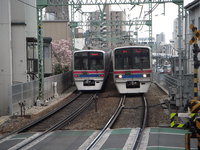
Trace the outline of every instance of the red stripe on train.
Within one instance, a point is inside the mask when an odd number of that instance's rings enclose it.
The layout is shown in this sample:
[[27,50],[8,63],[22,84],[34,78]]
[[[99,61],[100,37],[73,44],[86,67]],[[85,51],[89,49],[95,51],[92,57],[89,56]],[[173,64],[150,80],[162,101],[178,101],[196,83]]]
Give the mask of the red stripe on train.
[[77,74],[90,73],[105,73],[105,71],[74,71],[73,74]]
[[124,74],[128,72],[129,73],[151,73],[152,71],[153,70],[148,70],[140,71],[136,70],[138,71],[114,71],[114,74]]

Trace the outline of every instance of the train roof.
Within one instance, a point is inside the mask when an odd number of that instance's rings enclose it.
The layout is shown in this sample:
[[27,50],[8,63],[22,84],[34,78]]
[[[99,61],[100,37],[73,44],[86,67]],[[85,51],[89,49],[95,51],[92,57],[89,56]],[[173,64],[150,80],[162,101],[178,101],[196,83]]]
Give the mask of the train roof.
[[78,50],[73,52],[75,53],[88,52],[98,52],[107,53],[105,51],[101,50],[93,50],[89,49],[91,50]]
[[137,46],[133,45],[135,46],[126,46],[118,47],[114,48],[114,50],[124,48],[132,48],[130,47],[139,48],[145,48],[152,49],[148,46]]

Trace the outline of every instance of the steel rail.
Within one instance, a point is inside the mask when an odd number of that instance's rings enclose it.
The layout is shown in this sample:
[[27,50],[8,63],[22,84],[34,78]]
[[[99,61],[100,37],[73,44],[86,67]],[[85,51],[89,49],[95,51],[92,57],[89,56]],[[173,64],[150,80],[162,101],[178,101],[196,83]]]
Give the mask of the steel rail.
[[108,128],[112,128],[111,127],[119,115],[121,111],[124,106],[124,104],[126,97],[124,94],[120,99],[120,102],[117,108],[114,113],[104,127],[96,137],[90,144],[86,149],[87,150],[88,150],[92,149],[101,138],[104,133],[105,133]]
[[132,150],[136,150],[140,147],[139,146],[141,139],[142,134],[146,126],[147,120],[148,110],[148,106],[146,98],[145,99],[144,95],[142,95],[142,98],[144,106],[143,113],[143,117],[142,115],[143,119],[142,117],[141,127],[138,131],[134,142],[133,141],[133,145]]
[[33,126],[46,119],[54,114],[58,111],[65,107],[71,103],[83,94],[80,92],[76,95],[76,96],[71,99],[59,107],[55,109],[52,111],[51,111],[42,117],[38,119],[33,121],[25,126],[10,133],[6,135],[1,137],[0,140],[2,140],[9,136],[11,136],[11,135],[26,131],[27,130]]
[[59,128],[68,123],[74,119],[82,112],[92,103],[95,98],[97,94],[96,92],[95,94],[93,94],[90,98],[89,96],[88,100],[72,113],[68,116],[57,123],[53,126],[46,130],[40,134],[39,134],[33,138],[27,141],[22,144],[15,147],[18,150],[26,147],[30,144],[37,140],[40,140],[38,139],[43,137],[50,132],[55,130]]

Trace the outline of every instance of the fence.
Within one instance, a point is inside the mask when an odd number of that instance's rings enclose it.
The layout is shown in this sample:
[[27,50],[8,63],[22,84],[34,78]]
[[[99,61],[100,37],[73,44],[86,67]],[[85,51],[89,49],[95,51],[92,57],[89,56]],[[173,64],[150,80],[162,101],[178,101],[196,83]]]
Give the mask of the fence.
[[[39,81],[37,80],[31,82],[13,85],[11,94],[12,92],[10,103],[10,113],[12,114],[16,114],[20,113],[21,109],[20,105],[18,104],[23,104],[27,108],[31,107],[36,104],[36,100],[38,99],[39,87]],[[67,89],[72,86],[73,80],[72,76],[72,72],[69,72],[65,73],[44,78],[44,99],[47,100],[53,98],[55,93],[55,88],[54,83],[57,82],[57,90],[58,94],[60,94]]]
[[183,75],[182,79],[181,83],[182,82],[181,86],[182,88],[182,102],[178,101],[180,100],[179,92],[180,88],[180,82],[178,77],[176,76],[168,75],[166,74],[154,73],[153,77],[156,82],[163,87],[167,91],[170,96],[175,96],[175,104],[178,106],[185,106],[187,104],[188,100],[190,100],[192,99],[194,95],[193,88],[193,74],[191,74]]

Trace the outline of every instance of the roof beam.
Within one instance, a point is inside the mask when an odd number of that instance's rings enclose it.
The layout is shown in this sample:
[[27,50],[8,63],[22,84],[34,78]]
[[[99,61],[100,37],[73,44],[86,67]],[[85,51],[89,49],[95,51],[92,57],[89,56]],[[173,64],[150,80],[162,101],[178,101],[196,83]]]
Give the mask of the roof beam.
[[57,6],[74,5],[107,5],[124,4],[137,5],[141,4],[158,3],[168,3],[183,4],[183,0],[68,0],[68,2],[67,2],[64,0],[37,0],[37,6],[43,7],[50,6]]

